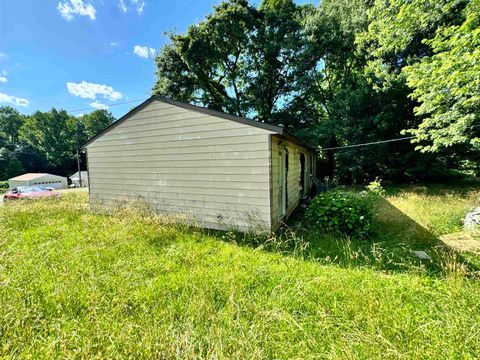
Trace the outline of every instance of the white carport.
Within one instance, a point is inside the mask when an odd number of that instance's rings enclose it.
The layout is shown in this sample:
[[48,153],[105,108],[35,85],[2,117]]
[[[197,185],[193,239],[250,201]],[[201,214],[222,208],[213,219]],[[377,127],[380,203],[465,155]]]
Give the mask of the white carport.
[[45,173],[27,173],[22,175],[9,179],[9,188],[12,189],[16,187],[25,186],[41,185],[57,189],[63,189],[67,188],[67,178],[61,176]]

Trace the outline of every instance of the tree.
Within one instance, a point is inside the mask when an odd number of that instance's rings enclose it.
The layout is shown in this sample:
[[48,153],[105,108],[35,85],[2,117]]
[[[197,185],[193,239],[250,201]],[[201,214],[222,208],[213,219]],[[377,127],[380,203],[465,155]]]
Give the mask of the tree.
[[[171,34],[171,43],[163,48],[157,59],[157,80],[152,92],[179,100],[283,126],[311,143],[326,147],[340,146],[398,138],[406,128],[416,132],[424,118],[435,117],[418,103],[427,104],[426,97],[435,97],[438,89],[427,95],[420,94],[422,84],[427,88],[432,80],[441,73],[427,72],[438,54],[446,51],[437,48],[435,40],[440,29],[460,26],[465,20],[465,8],[470,0],[389,0],[323,0],[317,8],[296,5],[290,0],[263,0],[257,9],[244,0],[230,0],[216,7],[214,13],[198,24],[190,27],[186,34]],[[349,150],[323,152],[325,174],[343,182],[366,182],[379,176],[387,180],[400,181],[422,179],[426,175],[438,175],[437,171],[458,167],[462,159],[471,159],[458,151],[441,154],[415,151],[418,145],[428,145],[424,137],[420,143],[398,142]],[[454,135],[456,143],[470,141],[471,152],[478,140],[472,124],[477,121],[473,116],[479,84],[474,75],[468,75],[469,87],[461,86],[462,77],[457,77],[458,87],[468,92],[455,115],[468,116],[469,126]],[[450,53],[479,55],[465,44],[459,49],[450,44]],[[445,91],[437,109],[451,109]],[[464,69],[475,60],[473,56],[463,60]],[[445,67],[443,58],[438,57],[438,63]],[[462,127],[467,123],[467,117],[462,117]],[[422,69],[415,64],[426,64]]]
[[305,124],[291,117],[283,116],[295,92],[295,63],[303,49],[302,22],[305,15],[312,7],[295,5],[291,0],[265,2],[257,9],[244,0],[232,0],[222,3],[216,7],[214,13],[198,24],[190,26],[186,34],[170,34],[172,43],[163,48],[156,60],[157,68],[157,81],[153,89],[153,93],[204,106],[240,116],[254,117],[260,120],[283,125],[287,127],[294,124],[297,129]]
[[443,26],[453,25],[461,23],[464,17],[462,11],[470,0],[414,0],[410,1],[398,0],[383,1],[375,0],[367,12],[369,21],[368,29],[358,34],[356,40],[359,45],[359,49],[369,61],[367,69],[372,75],[373,81],[380,87],[390,85],[389,80],[395,81],[395,77],[399,76],[404,79],[404,75],[401,71],[405,66],[415,63],[421,58],[432,55],[432,48],[425,40],[432,39],[439,28]]
[[32,172],[43,171],[46,166],[46,160],[33,148],[25,144],[20,138],[20,130],[26,120],[26,116],[22,115],[12,107],[0,107],[0,179],[6,179],[20,174],[25,171]]
[[260,5],[257,16],[256,29],[250,37],[249,54],[246,64],[248,77],[248,86],[246,90],[249,97],[250,106],[258,119],[283,126],[293,131],[297,131],[310,125],[314,119],[308,115],[308,111],[300,111],[296,98],[302,84],[298,81],[303,69],[303,61],[305,57],[306,41],[303,23],[309,15],[314,12],[314,8],[310,6],[298,6],[291,0],[264,0]]
[[105,109],[99,109],[87,114],[81,116],[80,121],[83,127],[83,130],[87,139],[92,137],[104,130],[104,129],[110,125],[116,120],[112,113]]
[[9,160],[5,169],[5,177],[8,178],[14,177],[23,174],[25,171],[21,163],[17,158],[13,156]]
[[35,149],[46,158],[51,166],[65,172],[74,165],[75,159],[76,148],[79,144],[80,139],[77,136],[77,129],[78,119],[67,114],[66,110],[57,110],[53,108],[50,112],[42,112],[38,111],[28,117],[20,130],[20,139]]
[[[311,92],[328,114],[327,121],[323,123],[324,143],[328,147],[334,144],[345,145],[397,138],[402,135],[402,130],[418,126],[420,119],[413,114],[417,102],[409,97],[411,91],[407,84],[403,68],[430,54],[432,50],[423,43],[423,39],[433,36],[437,28],[443,24],[458,21],[458,10],[464,6],[464,1],[449,1],[417,0],[406,2],[401,0],[383,1],[351,1],[334,0],[322,2],[310,26],[313,31],[313,50],[323,55],[316,82]],[[344,181],[366,181],[379,176],[389,180],[402,181],[419,178],[426,174],[437,175],[440,170],[456,165],[457,159],[448,156],[443,158],[416,152],[415,146],[406,142],[402,142],[355,149],[355,151],[344,150],[332,155],[336,159],[337,177]],[[322,39],[322,34],[331,35]],[[424,171],[428,165],[429,171]]]
[[19,130],[22,125],[24,121],[24,117],[15,109],[9,106],[2,106],[0,109],[0,137],[4,137],[5,140],[12,144],[18,143],[18,138]]
[[465,19],[462,24],[442,27],[437,30],[434,38],[424,41],[425,45],[432,48],[433,54],[410,66],[405,68],[408,85],[415,90],[411,96],[419,101],[420,105],[414,111],[422,120],[418,127],[412,128],[408,132],[416,136],[414,142],[418,144],[417,148],[425,152],[438,152],[444,149],[449,149],[461,153],[464,158],[479,161],[480,157],[480,15],[480,0],[473,0],[465,10]]
[[13,152],[5,148],[0,148],[0,179],[8,179],[20,175],[25,172],[22,163],[18,160]]
[[247,54],[249,41],[248,36],[253,31],[256,14],[256,10],[244,0],[234,0],[215,6],[215,11],[199,24],[190,26],[185,35],[179,34],[170,34],[172,45],[165,47],[156,59],[158,80],[153,90],[154,94],[170,96],[175,99],[197,103],[210,108],[242,116],[245,110],[246,96],[241,78],[245,76],[244,65]]
[[21,143],[16,146],[12,152],[12,156],[15,156],[21,163],[26,172],[43,172],[47,171],[51,167],[45,157],[34,148],[31,146],[21,142]]

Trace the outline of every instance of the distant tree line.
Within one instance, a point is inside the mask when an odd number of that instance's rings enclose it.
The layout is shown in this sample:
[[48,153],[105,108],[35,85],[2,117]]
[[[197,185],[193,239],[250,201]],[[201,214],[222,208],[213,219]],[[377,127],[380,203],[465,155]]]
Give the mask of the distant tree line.
[[106,110],[97,110],[79,117],[71,116],[64,110],[53,109],[47,112],[38,111],[30,115],[23,115],[13,108],[8,106],[2,106],[0,110],[0,181],[28,172],[49,172],[60,175],[68,176],[77,171],[76,150],[82,143],[102,130],[116,119]]
[[220,4],[200,23],[190,26],[185,33],[170,33],[170,43],[164,47],[156,58],[157,78],[152,93],[283,126],[311,143],[325,148],[412,136],[412,140],[334,151],[321,152],[321,174],[333,180],[349,183],[369,181],[377,177],[393,181],[427,180],[441,176],[453,170],[480,175],[480,0],[324,0],[316,7],[309,5],[297,6],[293,0],[264,0],[257,8],[245,0],[230,0]]

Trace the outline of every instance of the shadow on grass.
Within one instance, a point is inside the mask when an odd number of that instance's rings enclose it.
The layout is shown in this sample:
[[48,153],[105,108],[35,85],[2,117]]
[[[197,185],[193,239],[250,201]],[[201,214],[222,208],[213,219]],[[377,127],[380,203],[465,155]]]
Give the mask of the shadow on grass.
[[[287,256],[296,256],[308,261],[314,261],[324,264],[333,264],[347,268],[357,267],[392,273],[419,273],[437,277],[452,275],[473,276],[478,277],[480,270],[476,262],[453,249],[443,242],[431,232],[384,199],[379,199],[375,207],[375,214],[373,226],[373,236],[369,239],[353,239],[340,234],[334,234],[309,228],[303,220],[303,213],[295,212],[286,225],[274,234],[266,235],[258,235],[216,231],[208,231],[209,234],[228,242],[256,248],[261,247],[264,251],[279,252]],[[423,251],[431,258],[423,260],[417,257],[413,251]]]

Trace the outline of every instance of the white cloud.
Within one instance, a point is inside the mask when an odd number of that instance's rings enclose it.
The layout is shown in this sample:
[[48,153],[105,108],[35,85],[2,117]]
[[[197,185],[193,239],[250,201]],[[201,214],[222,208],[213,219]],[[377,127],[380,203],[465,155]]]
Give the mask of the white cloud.
[[64,19],[68,21],[72,20],[75,15],[86,16],[90,17],[91,20],[95,20],[95,14],[96,10],[90,3],[84,4],[82,0],[67,0],[64,2],[59,2],[57,6],[58,11],[59,11]]
[[9,95],[2,93],[0,93],[0,103],[10,103],[18,106],[22,106],[25,107],[29,106],[29,101],[26,99],[21,98],[14,96]]
[[103,84],[98,84],[82,81],[81,83],[77,83],[67,82],[67,88],[69,93],[75,96],[78,96],[82,98],[86,98],[96,100],[97,95],[101,96],[106,99],[114,101],[121,99],[123,96],[120,92],[116,91],[111,87]]
[[152,57],[152,59],[155,55],[155,50],[154,48],[150,48],[146,46],[135,45],[133,50],[135,54],[141,57],[146,58]]
[[145,6],[145,2],[143,1],[140,2],[136,1],[135,2],[137,5],[136,9],[139,14],[142,14],[143,12],[143,10]]
[[125,4],[124,0],[120,0],[119,2],[119,6],[120,10],[124,13],[126,13],[128,9],[127,8],[126,4]]
[[0,81],[1,83],[5,83],[9,80],[6,79],[8,78],[4,76],[0,76]]
[[[139,14],[142,14],[145,6],[146,4],[144,0],[140,1],[141,0],[130,0],[130,4],[128,5],[134,6],[136,10]],[[118,5],[120,9],[123,13],[126,13],[128,10],[130,6],[127,6],[125,0],[119,0],[119,4]]]
[[96,109],[107,109],[110,107],[106,105],[101,103],[97,100],[95,100],[95,101],[89,104],[92,107]]
[[115,42],[110,42],[110,45],[112,46],[116,46],[119,44]]

